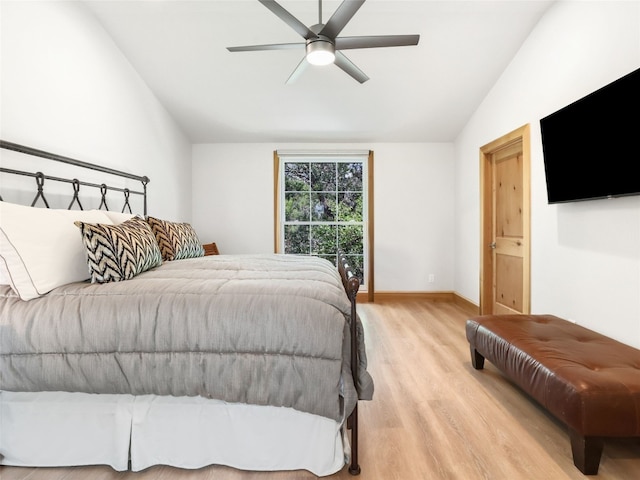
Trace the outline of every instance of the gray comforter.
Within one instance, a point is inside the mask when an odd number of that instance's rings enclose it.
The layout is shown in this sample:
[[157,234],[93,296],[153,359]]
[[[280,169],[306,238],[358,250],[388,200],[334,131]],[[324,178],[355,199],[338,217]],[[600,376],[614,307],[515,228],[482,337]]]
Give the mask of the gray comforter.
[[7,287],[0,287],[0,391],[56,391],[200,396],[250,404],[284,406],[338,420],[351,412],[357,399],[372,399],[373,381],[367,372],[362,327],[358,319],[360,360],[357,392],[350,371],[349,302],[344,292],[337,269],[328,262],[317,258],[276,255],[222,255],[167,262],[128,281],[105,284],[75,283],[58,288],[43,297],[26,302],[21,300]]

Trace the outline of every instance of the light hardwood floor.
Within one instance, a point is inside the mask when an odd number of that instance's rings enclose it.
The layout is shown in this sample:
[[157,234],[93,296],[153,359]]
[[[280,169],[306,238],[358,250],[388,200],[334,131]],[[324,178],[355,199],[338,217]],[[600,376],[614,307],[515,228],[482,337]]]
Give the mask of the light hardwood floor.
[[[474,371],[463,327],[469,314],[452,303],[422,300],[405,300],[358,305],[359,312],[365,326],[369,366],[376,385],[374,401],[360,403],[360,463],[363,471],[359,477],[353,477],[344,469],[326,479],[337,480],[355,479],[364,480],[556,480],[593,478],[600,480],[640,479],[640,443],[638,439],[606,441],[598,477],[585,477],[573,466],[568,437],[565,429],[487,362],[483,371]],[[142,472],[115,472],[108,466],[67,468],[32,468],[0,467],[0,480],[148,480],[288,480],[317,478],[307,472],[245,472],[218,466],[194,470],[154,467]]]

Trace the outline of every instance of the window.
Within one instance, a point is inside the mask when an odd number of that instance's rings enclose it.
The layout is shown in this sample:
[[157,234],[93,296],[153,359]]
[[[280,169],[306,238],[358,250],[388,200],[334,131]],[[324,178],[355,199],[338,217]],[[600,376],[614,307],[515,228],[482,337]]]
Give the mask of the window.
[[338,251],[344,252],[355,272],[359,276],[362,290],[371,291],[372,277],[369,272],[371,239],[370,234],[371,217],[370,198],[372,152],[336,153],[317,153],[309,154],[276,152],[276,251],[280,253],[320,256],[336,264]]

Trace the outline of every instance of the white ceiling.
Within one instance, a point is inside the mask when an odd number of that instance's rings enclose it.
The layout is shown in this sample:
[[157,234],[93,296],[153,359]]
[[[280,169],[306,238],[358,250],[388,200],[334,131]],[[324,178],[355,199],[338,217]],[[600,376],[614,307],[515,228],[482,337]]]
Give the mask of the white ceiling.
[[[368,0],[357,12],[339,36],[420,34],[418,46],[346,50],[346,56],[371,78],[362,85],[334,65],[308,68],[294,84],[284,84],[304,55],[304,49],[231,53],[225,47],[305,41],[295,31],[256,0],[99,0],[84,1],[150,88],[194,143],[241,142],[452,142],[553,1],[545,0],[462,1],[458,0]],[[318,22],[318,0],[277,0],[281,5],[308,27]],[[341,1],[323,1],[323,22],[327,21]]]

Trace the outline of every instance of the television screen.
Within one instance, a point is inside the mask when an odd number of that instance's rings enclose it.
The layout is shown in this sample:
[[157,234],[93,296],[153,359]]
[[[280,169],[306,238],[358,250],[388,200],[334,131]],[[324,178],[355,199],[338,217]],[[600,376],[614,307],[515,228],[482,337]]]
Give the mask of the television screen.
[[638,142],[640,138],[640,68],[540,120],[541,133],[548,199],[549,204],[557,203],[640,194],[640,146]]

